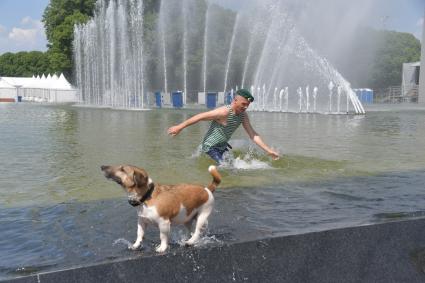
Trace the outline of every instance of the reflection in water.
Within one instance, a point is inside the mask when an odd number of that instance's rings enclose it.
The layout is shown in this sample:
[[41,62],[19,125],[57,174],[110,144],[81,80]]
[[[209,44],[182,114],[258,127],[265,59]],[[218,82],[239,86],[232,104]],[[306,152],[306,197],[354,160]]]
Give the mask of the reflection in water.
[[[56,106],[9,104],[0,106],[0,158],[3,170],[0,180],[0,278],[124,257],[151,255],[158,240],[158,230],[149,229],[141,252],[129,252],[122,239],[133,242],[136,232],[136,213],[127,203],[122,191],[102,176],[99,165],[128,163],[145,168],[154,181],[164,183],[191,182],[205,184],[211,182],[207,169],[212,161],[204,155],[195,154],[209,123],[200,123],[186,129],[178,137],[172,138],[165,133],[169,126],[186,119],[199,112],[195,110],[122,111]],[[237,131],[230,142],[233,147],[229,165],[220,168],[223,178],[222,184],[215,194],[216,206],[209,222],[209,230],[204,239],[207,246],[279,235],[292,234],[399,219],[424,216],[423,185],[425,178],[425,111],[393,111],[371,111],[365,116],[349,116],[255,112],[249,114],[254,127],[270,145],[279,150],[282,155],[281,160],[273,161],[251,143],[242,128]],[[185,250],[179,244],[184,230],[174,229],[172,251]]]

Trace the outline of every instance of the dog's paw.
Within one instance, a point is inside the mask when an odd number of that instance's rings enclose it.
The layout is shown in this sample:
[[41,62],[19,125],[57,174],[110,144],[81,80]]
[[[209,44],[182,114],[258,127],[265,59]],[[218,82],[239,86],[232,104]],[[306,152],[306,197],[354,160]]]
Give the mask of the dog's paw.
[[155,252],[161,253],[165,252],[167,249],[168,248],[167,245],[161,245],[157,246],[155,250],[157,251]]
[[193,246],[195,243],[196,242],[192,239],[190,239],[184,242],[185,247],[186,246]]
[[132,250],[136,250],[140,249],[141,245],[141,243],[134,243],[133,245],[129,245],[129,249]]

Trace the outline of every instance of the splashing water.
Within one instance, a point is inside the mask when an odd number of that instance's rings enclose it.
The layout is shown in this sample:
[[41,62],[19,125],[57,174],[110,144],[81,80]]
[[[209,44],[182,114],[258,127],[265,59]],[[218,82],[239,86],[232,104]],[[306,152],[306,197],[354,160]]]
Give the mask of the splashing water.
[[[194,244],[194,247],[201,247],[209,245],[221,244],[224,242],[220,240],[214,235],[210,235],[210,233],[208,229],[208,224],[207,224],[202,232],[201,236],[198,241]],[[182,247],[186,246],[186,241],[189,239],[193,232],[194,226],[193,224],[192,231],[190,234],[187,230],[177,230],[177,232],[172,231],[170,237],[170,241],[171,243],[175,243]]]
[[203,235],[194,245],[194,247],[201,247],[214,244],[223,244],[223,241],[219,240],[215,235]]
[[132,243],[127,240],[123,238],[118,238],[120,239],[115,240],[113,244],[113,246],[115,246],[119,244],[120,245],[126,245],[129,250],[132,247]]
[[254,148],[250,146],[247,152],[243,155],[237,156],[235,158],[235,153],[231,152],[224,153],[224,159],[223,163],[218,167],[226,169],[247,170],[270,169],[273,167],[267,162],[260,159]]
[[[249,146],[248,151],[244,154],[242,149],[236,149],[236,152],[230,151],[224,153],[222,162],[218,167],[222,169],[235,170],[244,170],[273,169],[270,162],[262,160],[261,159],[262,154],[259,154],[253,147]],[[199,158],[203,155],[202,152],[201,146],[198,147],[192,154],[190,158]],[[234,146],[235,149],[240,147]]]
[[251,156],[249,152],[242,157],[237,156],[239,157],[234,158],[232,154],[227,154],[229,155],[225,156],[224,161],[219,167],[221,168],[228,169],[247,170],[268,169],[272,169],[272,167],[266,162],[257,159]]

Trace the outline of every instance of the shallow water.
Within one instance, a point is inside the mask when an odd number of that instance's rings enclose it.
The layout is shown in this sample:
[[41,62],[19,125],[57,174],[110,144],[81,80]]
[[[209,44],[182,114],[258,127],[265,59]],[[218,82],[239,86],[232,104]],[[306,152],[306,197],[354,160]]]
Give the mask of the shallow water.
[[[136,238],[136,211],[127,204],[125,196],[119,187],[102,176],[99,165],[126,163],[144,167],[154,181],[165,183],[190,182],[205,184],[211,182],[207,169],[211,161],[196,151],[209,123],[201,123],[186,129],[177,137],[171,138],[165,133],[168,127],[189,117],[200,110],[157,110],[140,112],[82,108],[67,106],[44,106],[23,104],[0,104],[0,158],[3,170],[0,179],[0,279],[35,272],[105,261],[118,258],[150,255],[159,240],[157,228],[151,227],[148,231],[142,252],[127,251],[127,244]],[[405,108],[396,106],[389,108],[375,106],[364,116],[264,113],[253,112],[249,114],[254,127],[268,143],[282,154],[281,160],[273,161],[249,143],[241,127],[230,142],[234,148],[228,164],[220,169],[223,177],[222,184],[215,194],[216,202],[215,210],[209,221],[209,230],[201,245],[217,245],[272,236],[292,234],[425,216],[423,185],[425,178],[425,111],[416,107]],[[186,235],[184,229],[177,228],[173,230],[171,253],[185,248],[179,244]]]

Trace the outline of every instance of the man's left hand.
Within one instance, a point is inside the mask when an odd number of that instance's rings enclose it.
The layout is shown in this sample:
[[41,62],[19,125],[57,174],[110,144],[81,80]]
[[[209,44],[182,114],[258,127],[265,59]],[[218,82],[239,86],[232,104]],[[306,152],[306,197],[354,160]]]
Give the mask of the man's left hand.
[[276,152],[272,150],[268,152],[268,155],[272,157],[273,160],[278,160],[279,158],[279,154]]

